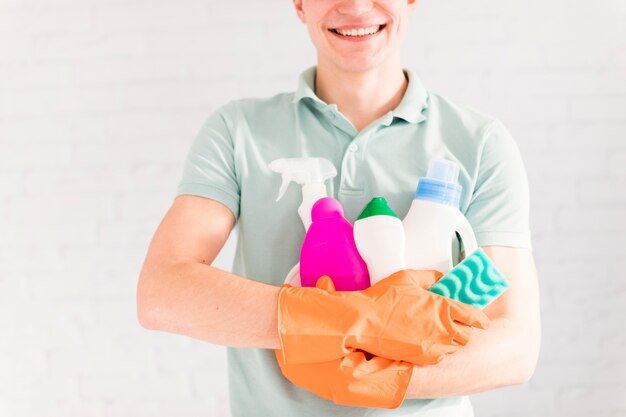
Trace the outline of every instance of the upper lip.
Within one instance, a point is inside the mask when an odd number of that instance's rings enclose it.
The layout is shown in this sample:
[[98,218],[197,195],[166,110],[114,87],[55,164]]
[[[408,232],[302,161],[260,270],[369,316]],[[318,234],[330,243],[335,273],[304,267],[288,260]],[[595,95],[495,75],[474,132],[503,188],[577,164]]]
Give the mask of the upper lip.
[[385,24],[383,23],[371,23],[367,24],[353,24],[337,26],[329,26],[328,29],[331,30],[343,30],[364,29],[376,26],[382,26]]

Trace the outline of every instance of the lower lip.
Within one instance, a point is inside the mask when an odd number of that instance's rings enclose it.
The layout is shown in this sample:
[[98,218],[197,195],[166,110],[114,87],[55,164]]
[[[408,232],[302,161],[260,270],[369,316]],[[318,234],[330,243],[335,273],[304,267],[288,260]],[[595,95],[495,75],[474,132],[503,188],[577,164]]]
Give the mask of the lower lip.
[[381,28],[379,31],[373,34],[360,36],[344,36],[334,32],[334,31],[330,30],[328,31],[336,37],[343,40],[350,42],[363,42],[371,39],[379,35],[383,32],[384,28]]

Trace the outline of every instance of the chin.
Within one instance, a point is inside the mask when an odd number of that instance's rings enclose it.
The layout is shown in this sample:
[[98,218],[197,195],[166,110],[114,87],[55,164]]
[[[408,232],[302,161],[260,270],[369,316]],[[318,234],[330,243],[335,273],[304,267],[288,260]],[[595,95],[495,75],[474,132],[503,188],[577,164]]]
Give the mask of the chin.
[[368,61],[360,61],[354,62],[344,62],[337,65],[340,69],[346,72],[351,72],[356,73],[369,71],[380,67],[380,63]]
[[343,71],[348,72],[363,72],[374,69],[383,65],[384,61],[381,57],[373,56],[370,53],[365,56],[354,56],[350,58],[343,56],[339,57],[334,60],[335,66]]

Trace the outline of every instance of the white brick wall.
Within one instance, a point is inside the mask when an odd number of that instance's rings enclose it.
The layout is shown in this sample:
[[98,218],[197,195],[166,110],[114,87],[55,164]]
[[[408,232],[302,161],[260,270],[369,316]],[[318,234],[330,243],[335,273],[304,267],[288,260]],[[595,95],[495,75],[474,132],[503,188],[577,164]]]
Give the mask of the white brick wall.
[[[287,0],[0,0],[0,329],[0,417],[179,415],[220,417],[229,415],[224,348],[178,336],[145,331],[135,322],[134,287],[150,237],[172,200],[187,148],[209,111],[228,100],[245,96],[260,96],[293,89],[299,72],[314,63],[314,51]],[[531,383],[479,395],[474,400],[477,417],[626,416],[626,334],[622,320],[626,315],[626,3],[622,0],[464,1],[422,2],[406,43],[404,63],[415,69],[430,89],[499,117],[516,137],[526,163],[531,184],[534,245],[541,280],[544,338],[539,367]],[[226,268],[234,250],[232,239],[217,261]]]

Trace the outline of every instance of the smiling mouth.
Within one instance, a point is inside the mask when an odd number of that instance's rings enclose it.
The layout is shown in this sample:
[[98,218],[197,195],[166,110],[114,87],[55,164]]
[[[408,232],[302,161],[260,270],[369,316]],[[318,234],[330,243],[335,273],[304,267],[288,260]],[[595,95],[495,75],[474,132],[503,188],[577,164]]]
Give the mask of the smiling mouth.
[[384,25],[377,25],[355,29],[328,29],[332,32],[340,36],[349,37],[355,38],[368,36],[373,35],[381,31],[387,25],[383,24]]

